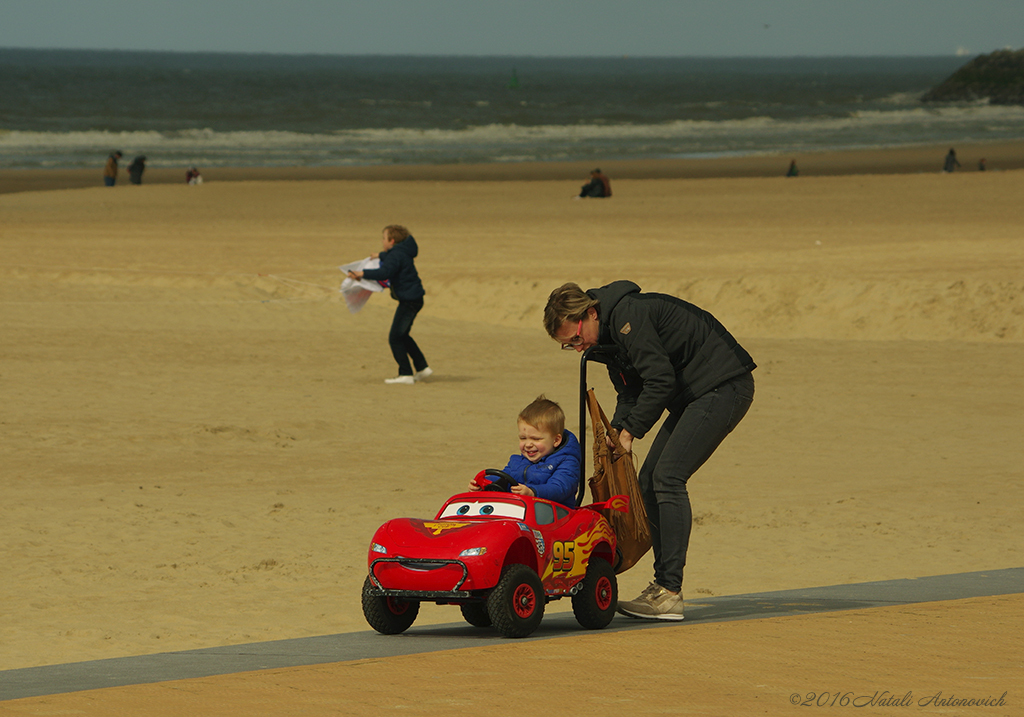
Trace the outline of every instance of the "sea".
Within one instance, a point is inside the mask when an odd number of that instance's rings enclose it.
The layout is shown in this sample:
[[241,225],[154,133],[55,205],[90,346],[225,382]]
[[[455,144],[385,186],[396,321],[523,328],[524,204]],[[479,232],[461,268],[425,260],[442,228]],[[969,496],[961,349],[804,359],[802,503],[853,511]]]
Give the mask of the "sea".
[[971,59],[965,57],[779,58],[586,58],[291,55],[0,49],[0,168],[80,168],[100,166],[111,151],[122,151],[126,161],[143,154],[151,167],[217,167],[334,166],[585,161],[597,165],[604,161],[655,158],[700,158],[924,145],[1009,140],[1024,138],[1024,108],[984,103],[922,104],[919,96]]

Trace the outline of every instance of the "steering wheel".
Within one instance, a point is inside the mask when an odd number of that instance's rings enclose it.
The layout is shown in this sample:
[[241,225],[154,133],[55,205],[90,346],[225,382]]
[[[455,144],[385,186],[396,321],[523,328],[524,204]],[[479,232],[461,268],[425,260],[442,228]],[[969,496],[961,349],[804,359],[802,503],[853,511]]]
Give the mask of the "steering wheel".
[[511,492],[511,488],[519,484],[516,480],[502,470],[494,469],[486,469],[483,473],[484,476],[494,476],[497,478],[482,489],[483,490],[507,492]]

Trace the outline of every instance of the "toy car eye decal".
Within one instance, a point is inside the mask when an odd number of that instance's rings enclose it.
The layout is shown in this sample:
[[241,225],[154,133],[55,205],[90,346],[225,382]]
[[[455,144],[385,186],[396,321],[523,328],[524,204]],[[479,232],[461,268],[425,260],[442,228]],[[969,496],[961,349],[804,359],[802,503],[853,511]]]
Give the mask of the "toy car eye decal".
[[439,518],[452,517],[475,517],[498,518],[505,517],[521,520],[525,518],[526,509],[524,505],[515,503],[509,503],[498,501],[464,501],[447,505]]
[[447,506],[439,517],[441,518],[459,516],[469,516],[471,513],[476,515],[476,506],[479,504],[472,502],[460,502],[456,503],[453,503]]
[[500,502],[492,502],[481,506],[479,510],[480,515],[491,517],[504,517],[518,519],[524,519],[526,507],[520,504],[515,504]]

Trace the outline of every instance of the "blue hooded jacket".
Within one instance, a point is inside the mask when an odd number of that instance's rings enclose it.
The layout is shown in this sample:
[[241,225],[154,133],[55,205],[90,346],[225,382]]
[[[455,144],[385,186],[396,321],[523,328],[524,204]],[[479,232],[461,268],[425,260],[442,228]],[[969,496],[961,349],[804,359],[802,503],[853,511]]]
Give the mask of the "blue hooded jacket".
[[537,463],[533,463],[520,454],[512,455],[504,471],[518,482],[530,487],[538,497],[560,503],[572,509],[576,509],[576,494],[580,477],[581,449],[579,442],[572,432],[565,430],[561,444],[555,450]]
[[393,297],[400,301],[411,301],[423,298],[425,292],[414,263],[414,259],[418,253],[418,247],[414,238],[410,235],[402,241],[395,244],[390,250],[379,253],[380,265],[378,269],[368,269],[363,272],[364,278],[373,281],[388,281]]

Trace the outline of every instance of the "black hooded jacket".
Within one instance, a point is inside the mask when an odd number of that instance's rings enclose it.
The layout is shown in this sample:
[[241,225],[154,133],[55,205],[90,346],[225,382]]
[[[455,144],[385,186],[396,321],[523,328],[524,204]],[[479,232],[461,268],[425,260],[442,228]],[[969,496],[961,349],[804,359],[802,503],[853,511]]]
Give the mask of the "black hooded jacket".
[[666,408],[674,412],[726,381],[753,370],[756,366],[751,357],[716,318],[699,307],[672,296],[655,293],[641,293],[638,285],[629,281],[616,281],[604,287],[587,290],[587,294],[599,301],[599,345],[615,347],[614,355],[604,360],[618,395],[616,410],[611,422],[614,427],[628,430],[635,438],[641,438],[654,426]]
[[379,269],[368,269],[363,272],[364,278],[374,281],[389,281],[392,296],[399,301],[411,301],[420,299],[424,296],[425,292],[414,263],[414,259],[418,253],[418,247],[414,238],[410,235],[402,241],[397,243],[389,250],[379,254],[380,264]]

